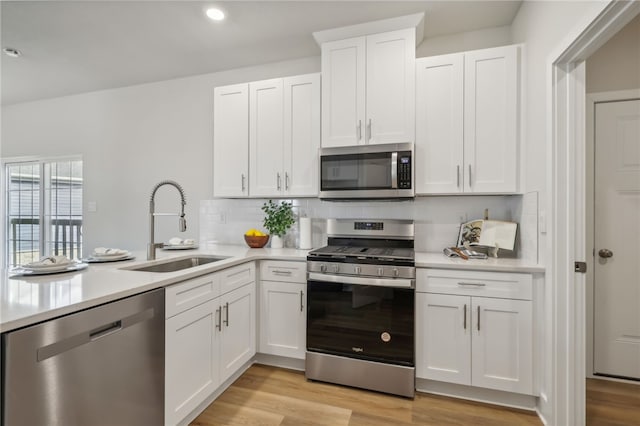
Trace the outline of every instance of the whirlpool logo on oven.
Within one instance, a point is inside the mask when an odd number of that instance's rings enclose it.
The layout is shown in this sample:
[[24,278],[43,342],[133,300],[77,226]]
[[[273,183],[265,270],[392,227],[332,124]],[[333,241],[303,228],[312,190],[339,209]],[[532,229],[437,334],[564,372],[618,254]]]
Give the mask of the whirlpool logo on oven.
[[360,353],[364,351],[364,349],[359,347],[352,347],[352,350],[357,353]]

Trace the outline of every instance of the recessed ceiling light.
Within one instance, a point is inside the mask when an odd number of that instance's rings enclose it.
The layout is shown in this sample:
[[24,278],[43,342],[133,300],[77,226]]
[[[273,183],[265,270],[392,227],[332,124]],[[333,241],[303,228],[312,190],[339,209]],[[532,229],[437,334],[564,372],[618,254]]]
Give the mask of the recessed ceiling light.
[[21,51],[20,51],[17,49],[9,47],[6,47],[2,49],[5,54],[10,57],[16,58],[21,56],[22,55]]
[[211,8],[207,9],[206,14],[209,18],[215,21],[221,21],[225,19],[225,13],[221,10],[217,8]]

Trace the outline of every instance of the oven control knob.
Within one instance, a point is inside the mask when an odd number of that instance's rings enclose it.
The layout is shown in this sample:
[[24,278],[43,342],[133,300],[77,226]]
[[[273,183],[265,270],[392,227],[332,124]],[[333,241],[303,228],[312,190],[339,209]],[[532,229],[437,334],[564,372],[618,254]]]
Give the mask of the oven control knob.
[[339,265],[335,264],[334,266],[333,264],[333,271],[334,273],[338,273],[339,271]]
[[325,273],[327,269],[327,268],[326,264],[320,264],[320,272]]
[[359,266],[355,266],[354,270],[355,272],[355,274],[360,274],[361,272],[361,267]]
[[379,276],[383,276],[384,274],[384,269],[382,267],[378,267],[380,268],[377,268],[377,275]]
[[400,276],[399,275],[399,270],[397,268],[393,268],[392,273],[393,271],[393,276],[396,277]]

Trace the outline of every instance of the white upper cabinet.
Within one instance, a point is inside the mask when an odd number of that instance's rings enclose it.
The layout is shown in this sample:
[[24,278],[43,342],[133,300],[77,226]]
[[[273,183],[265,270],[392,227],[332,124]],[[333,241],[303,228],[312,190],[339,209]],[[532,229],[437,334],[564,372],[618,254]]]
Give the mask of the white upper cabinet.
[[248,195],[248,179],[249,175],[248,168],[249,114],[249,92],[247,83],[214,88],[214,146],[213,153],[214,197],[242,197]]
[[330,147],[374,143],[390,143],[413,142],[415,138],[415,48],[416,32],[415,28],[406,29],[322,43],[322,147]]
[[318,165],[318,151],[320,147],[320,73],[283,78],[284,100],[284,172],[283,195],[292,196],[317,196],[319,176]]
[[416,63],[417,76],[416,121],[416,194],[495,193],[514,193],[518,191],[518,128],[520,110],[519,105],[519,46],[507,46],[448,55],[418,59]]
[[245,84],[215,88],[214,96],[214,197],[251,197],[318,196],[318,150],[320,146],[320,74],[311,74],[253,82]]
[[249,103],[250,107],[249,114],[250,119],[249,138],[250,192],[251,196],[268,196],[278,193],[282,188],[283,156],[283,138],[284,134],[283,121],[283,88],[282,79],[273,79],[250,83],[249,88],[250,96]]

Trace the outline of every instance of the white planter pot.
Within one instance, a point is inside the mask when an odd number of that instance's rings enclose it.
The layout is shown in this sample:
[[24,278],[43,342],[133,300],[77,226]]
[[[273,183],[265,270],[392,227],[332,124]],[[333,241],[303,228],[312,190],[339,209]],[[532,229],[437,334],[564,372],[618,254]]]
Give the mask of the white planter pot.
[[284,248],[283,247],[283,238],[279,236],[275,235],[271,235],[271,240],[270,238],[271,244],[271,248],[276,249]]

